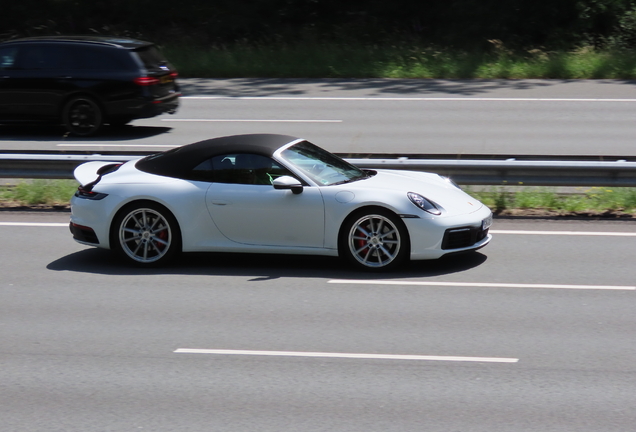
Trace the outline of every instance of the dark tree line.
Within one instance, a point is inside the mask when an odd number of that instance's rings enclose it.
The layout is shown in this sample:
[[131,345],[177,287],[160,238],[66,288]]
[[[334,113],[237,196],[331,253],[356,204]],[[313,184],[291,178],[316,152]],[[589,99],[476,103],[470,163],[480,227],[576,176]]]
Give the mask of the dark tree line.
[[510,48],[526,49],[530,48],[565,49],[584,44],[600,46],[609,43],[630,47],[636,39],[636,0],[328,0],[25,0],[6,2],[0,17],[0,38],[5,39],[21,36],[52,34],[80,34],[93,33],[131,36],[163,42],[178,41],[206,44],[256,43],[277,41],[288,42],[311,39],[347,42],[383,43],[414,42],[465,49],[488,46],[488,41],[498,40]]

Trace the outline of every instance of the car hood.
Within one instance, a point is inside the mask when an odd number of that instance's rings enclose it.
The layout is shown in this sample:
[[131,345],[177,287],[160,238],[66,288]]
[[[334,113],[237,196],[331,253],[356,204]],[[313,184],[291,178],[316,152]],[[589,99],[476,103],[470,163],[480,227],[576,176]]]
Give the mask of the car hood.
[[436,174],[410,171],[386,170],[377,170],[377,174],[365,180],[360,181],[356,186],[366,189],[381,191],[401,193],[405,194],[409,192],[417,193],[439,205],[445,210],[445,215],[450,216],[475,212],[481,208],[483,204],[460,189],[444,178]]

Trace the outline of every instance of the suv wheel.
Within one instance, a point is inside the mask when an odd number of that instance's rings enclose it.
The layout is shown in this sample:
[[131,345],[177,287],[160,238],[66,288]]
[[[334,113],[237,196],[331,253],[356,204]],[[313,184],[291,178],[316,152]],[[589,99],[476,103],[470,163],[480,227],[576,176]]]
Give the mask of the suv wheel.
[[68,101],[63,110],[63,122],[68,131],[74,135],[79,136],[88,136],[97,132],[103,126],[103,116],[102,111],[98,104],[91,98],[82,96],[83,97],[76,97]]

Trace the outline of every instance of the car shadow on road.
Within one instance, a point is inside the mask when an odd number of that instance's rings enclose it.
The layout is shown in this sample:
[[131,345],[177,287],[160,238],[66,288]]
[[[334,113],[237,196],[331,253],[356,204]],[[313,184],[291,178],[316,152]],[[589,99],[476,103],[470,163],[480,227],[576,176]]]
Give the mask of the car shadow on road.
[[105,126],[97,135],[88,137],[79,137],[70,135],[63,127],[54,125],[26,124],[18,125],[0,125],[0,141],[47,141],[66,142],[70,143],[77,142],[97,142],[104,141],[109,143],[112,141],[124,141],[142,139],[156,136],[170,132],[173,128],[169,127],[138,126],[130,125],[115,127],[111,127]]
[[421,95],[440,94],[464,96],[473,96],[500,89],[517,90],[525,90],[549,86],[568,81],[526,80],[493,80],[401,79],[296,79],[261,78],[203,79],[192,78],[182,80],[181,85],[184,95],[193,96],[199,96],[208,95],[220,97],[279,96],[305,96],[311,90],[325,96],[334,91],[344,91],[365,92],[360,94],[369,97],[387,95]]
[[[395,96],[461,96],[468,97],[489,94],[504,90],[508,98],[515,94],[528,97],[527,90],[539,90],[559,86],[579,85],[582,80],[552,79],[528,79],[522,80],[500,79],[384,79],[380,78],[352,79],[327,78],[319,79],[241,78],[215,79],[190,78],[179,80],[184,96],[245,97],[261,97],[274,96],[299,97],[311,94],[315,97],[329,96],[336,92],[351,92],[349,96],[368,97]],[[604,84],[613,85],[617,84],[636,85],[636,80],[595,80],[595,84]]]
[[168,266],[155,268],[139,268],[123,262],[108,251],[99,249],[86,249],[60,258],[48,264],[47,269],[54,271],[68,271],[82,273],[125,276],[154,275],[240,276],[255,277],[254,281],[282,278],[369,279],[383,279],[424,278],[464,272],[483,264],[487,258],[484,254],[477,252],[445,257],[437,260],[413,261],[394,271],[386,272],[368,272],[355,269],[338,258],[332,257],[288,255],[241,254],[221,253],[190,253],[181,255],[175,262]]

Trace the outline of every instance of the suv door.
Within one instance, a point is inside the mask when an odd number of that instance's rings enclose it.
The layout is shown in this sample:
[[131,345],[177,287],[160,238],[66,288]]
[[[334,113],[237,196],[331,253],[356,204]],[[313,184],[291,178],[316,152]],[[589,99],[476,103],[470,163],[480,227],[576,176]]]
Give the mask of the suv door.
[[10,72],[9,83],[9,96],[7,103],[12,105],[11,112],[20,117],[26,119],[53,118],[58,117],[60,104],[65,94],[69,92],[72,86],[65,70],[72,59],[68,50],[65,46],[49,43],[20,44],[15,66]]
[[18,99],[13,88],[13,80],[15,72],[17,55],[18,55],[18,46],[6,46],[4,47],[0,47],[0,117],[7,119],[13,117],[16,113],[16,106]]

